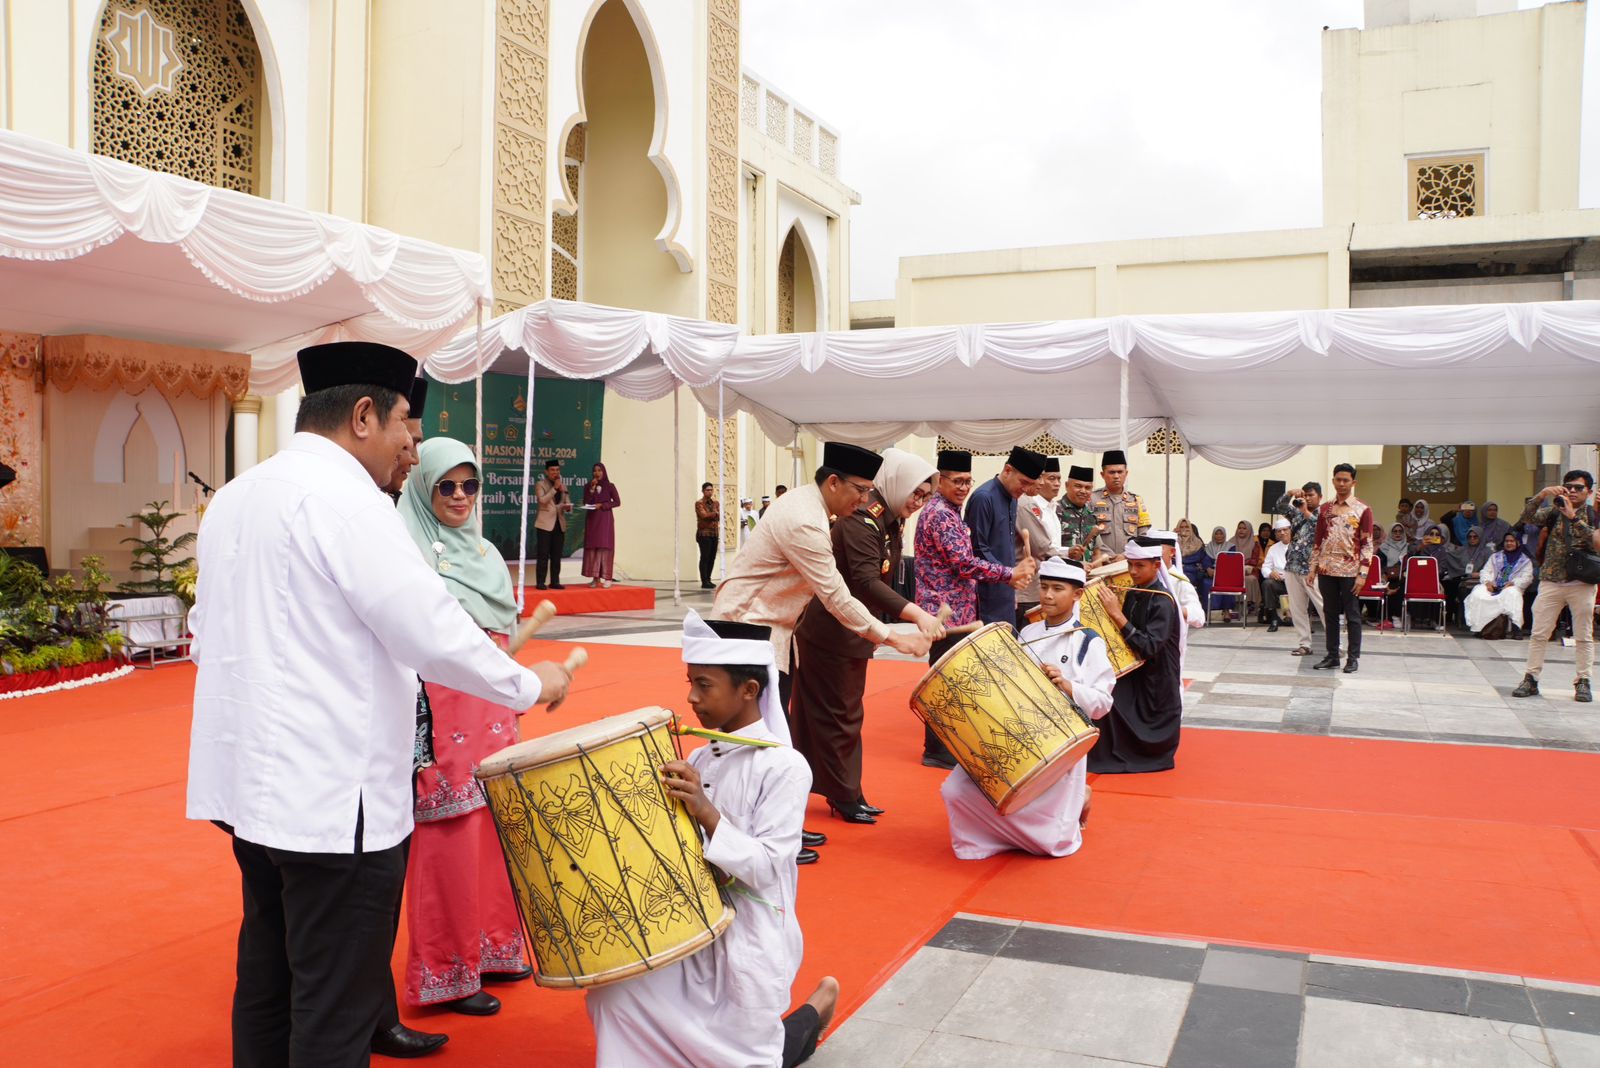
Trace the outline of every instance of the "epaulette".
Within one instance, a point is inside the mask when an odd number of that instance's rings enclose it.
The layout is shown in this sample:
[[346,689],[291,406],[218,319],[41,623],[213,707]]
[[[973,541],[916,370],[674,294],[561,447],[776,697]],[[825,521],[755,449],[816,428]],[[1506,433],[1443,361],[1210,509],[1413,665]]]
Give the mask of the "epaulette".
[[875,518],[881,516],[885,510],[884,505],[879,502],[875,501],[867,506],[866,511]]

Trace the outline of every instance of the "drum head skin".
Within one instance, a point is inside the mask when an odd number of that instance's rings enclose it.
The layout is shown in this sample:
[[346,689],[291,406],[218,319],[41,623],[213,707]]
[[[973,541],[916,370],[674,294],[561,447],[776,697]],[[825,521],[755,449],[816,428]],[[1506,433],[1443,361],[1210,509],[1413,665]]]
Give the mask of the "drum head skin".
[[660,707],[646,707],[515,744],[499,751],[482,761],[474,776],[480,780],[504,773],[538,766],[575,755],[582,750],[591,750],[632,735],[651,731],[672,721],[672,713]]

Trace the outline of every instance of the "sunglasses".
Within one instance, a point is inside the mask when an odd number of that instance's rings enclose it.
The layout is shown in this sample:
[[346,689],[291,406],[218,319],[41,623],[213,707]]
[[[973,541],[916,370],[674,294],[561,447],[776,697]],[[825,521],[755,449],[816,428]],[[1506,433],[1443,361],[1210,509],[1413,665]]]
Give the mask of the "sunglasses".
[[436,483],[436,488],[441,496],[447,498],[455,496],[458,487],[463,495],[470,498],[476,496],[480,489],[480,480],[476,478],[470,478],[459,482],[452,479],[443,479]]
[[1587,492],[1588,486],[1582,483],[1565,484],[1563,488],[1567,491],[1572,492]]

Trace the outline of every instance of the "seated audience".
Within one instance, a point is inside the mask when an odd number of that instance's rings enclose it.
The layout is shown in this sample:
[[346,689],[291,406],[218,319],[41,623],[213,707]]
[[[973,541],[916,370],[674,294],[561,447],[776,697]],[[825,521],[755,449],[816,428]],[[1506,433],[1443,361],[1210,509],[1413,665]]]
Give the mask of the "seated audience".
[[1467,596],[1464,606],[1465,623],[1468,629],[1481,637],[1493,639],[1509,634],[1513,639],[1522,637],[1524,594],[1535,578],[1532,559],[1523,551],[1520,538],[1514,531],[1507,531],[1502,538],[1501,548],[1490,556],[1482,569],[1480,582]]
[[1196,590],[1203,606],[1210,586],[1209,577],[1210,558],[1207,552],[1206,545],[1199,537],[1197,531],[1188,519],[1180,519],[1174,530],[1179,537],[1178,553],[1184,573]]
[[1304,581],[1303,577],[1294,575],[1287,571],[1288,549],[1292,534],[1292,528],[1287,518],[1280,516],[1273,523],[1270,529],[1277,537],[1264,556],[1260,569],[1264,616],[1269,632],[1276,632],[1280,625],[1280,598],[1287,596],[1289,581]]

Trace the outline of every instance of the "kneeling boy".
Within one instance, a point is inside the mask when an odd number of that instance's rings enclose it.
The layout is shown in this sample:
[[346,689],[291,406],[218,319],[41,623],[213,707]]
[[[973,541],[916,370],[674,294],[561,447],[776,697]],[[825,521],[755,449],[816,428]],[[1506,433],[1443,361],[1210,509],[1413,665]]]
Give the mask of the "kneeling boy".
[[[1088,794],[1085,760],[1079,760],[1067,775],[1026,806],[1002,816],[962,768],[955,768],[940,789],[948,811],[954,852],[959,859],[978,860],[1012,848],[1043,856],[1064,857],[1076,852],[1082,845],[1081,825],[1087,820]],[[1102,637],[1079,623],[1078,601],[1086,581],[1084,569],[1076,563],[1052,557],[1040,566],[1040,604],[1045,618],[1024,628],[1019,636],[1025,648],[1055,684],[1087,717],[1098,720],[1110,710],[1116,677]]]
[[789,731],[779,704],[775,657],[768,627],[701,619],[691,610],[684,624],[683,655],[688,668],[689,703],[705,730],[738,735],[736,740],[716,736],[684,760],[664,764],[661,778],[669,795],[681,800],[704,832],[704,856],[725,878],[723,889],[734,898],[735,919],[719,939],[690,957],[639,977],[589,990],[585,1002],[597,1039],[597,1068],[633,1068],[640,1065],[709,1068],[788,1068],[809,1058],[832,1015],[839,994],[836,980],[825,977],[803,1006],[784,1017],[804,947],[795,909],[800,834],[811,783],[809,765],[790,745]]

